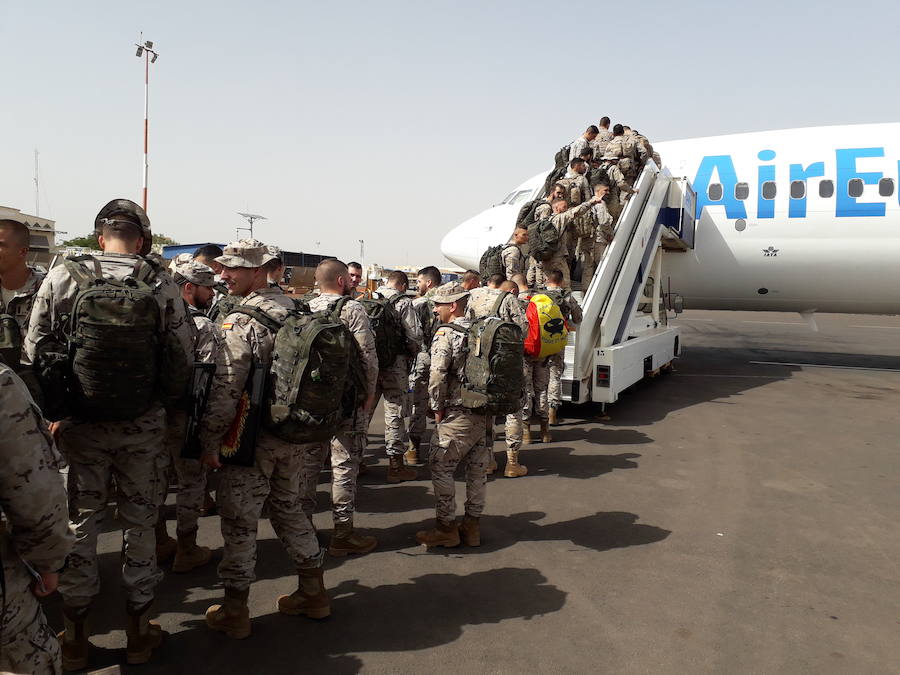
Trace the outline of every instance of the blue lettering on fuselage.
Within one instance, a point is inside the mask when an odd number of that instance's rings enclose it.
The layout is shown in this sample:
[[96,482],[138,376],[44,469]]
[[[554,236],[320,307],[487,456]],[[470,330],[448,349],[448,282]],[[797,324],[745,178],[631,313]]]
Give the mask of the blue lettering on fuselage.
[[[737,198],[735,189],[740,181],[731,155],[707,155],[701,161],[692,185],[697,194],[696,215],[698,219],[705,206],[723,206],[728,219],[747,218],[747,209],[744,200]],[[858,217],[885,216],[886,202],[865,202],[850,196],[849,182],[857,178],[864,185],[876,185],[885,175],[879,171],[864,172],[857,169],[857,159],[884,157],[884,147],[835,149],[836,171],[834,190],[836,217]],[[776,193],[776,198],[784,197],[788,198],[788,218],[805,218],[807,210],[807,197],[809,190],[808,179],[825,177],[825,161],[816,161],[809,164],[788,164],[789,182],[803,181],[805,188],[794,197],[789,190]],[[763,188],[764,183],[777,180],[776,165],[768,163],[776,159],[776,151],[764,148],[756,154],[760,163],[757,170],[757,208],[756,219],[775,218],[775,198],[768,198]],[[709,185],[717,181],[722,187],[721,199],[714,200],[709,197]],[[900,188],[896,192],[900,201]],[[900,176],[900,160],[897,165]]]

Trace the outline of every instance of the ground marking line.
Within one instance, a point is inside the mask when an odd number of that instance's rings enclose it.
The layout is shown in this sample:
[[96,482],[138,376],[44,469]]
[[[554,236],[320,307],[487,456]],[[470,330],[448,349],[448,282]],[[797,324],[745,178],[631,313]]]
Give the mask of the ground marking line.
[[693,321],[712,322],[713,320],[714,319],[702,318],[694,318],[678,317],[674,320],[685,321]]
[[780,365],[785,366],[808,367],[832,369],[857,370],[879,372],[887,372],[900,373],[900,369],[891,369],[867,367],[859,367],[821,364],[803,363],[775,362],[765,361],[748,361],[752,364],[763,365]]
[[790,322],[768,321],[762,321],[746,320],[742,320],[743,323],[763,324],[778,325],[793,325],[806,326],[809,324],[798,322]]
[[701,374],[679,373],[673,373],[673,376],[678,377],[701,377],[724,378],[740,378],[763,379],[782,379],[782,376],[745,375],[741,375],[735,374],[736,375],[718,374]]
[[891,329],[900,330],[900,326],[888,326],[866,325],[850,325],[849,328],[878,328]]

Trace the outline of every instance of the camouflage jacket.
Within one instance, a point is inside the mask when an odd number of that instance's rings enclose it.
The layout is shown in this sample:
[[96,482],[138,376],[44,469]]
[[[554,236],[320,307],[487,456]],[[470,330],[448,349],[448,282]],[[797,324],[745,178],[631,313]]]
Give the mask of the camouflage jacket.
[[[3,565],[6,570],[20,567],[12,551],[41,572],[57,571],[61,568],[74,542],[74,535],[69,526],[66,494],[62,477],[58,470],[58,456],[40,412],[22,381],[6,366],[0,363],[0,450],[3,460],[0,470],[0,505],[7,524],[1,536]],[[7,573],[8,592],[12,590],[9,571]]]
[[[62,319],[71,313],[78,293],[78,285],[64,265],[59,264],[50,271],[41,285],[34,300],[29,326],[24,345],[24,351],[29,363],[33,361],[38,342],[49,335],[62,345],[68,344]],[[183,350],[186,362],[191,363],[193,356],[193,335],[180,289],[164,269],[160,269],[154,282],[159,284],[159,290],[156,296],[163,313],[163,331],[174,336]],[[120,280],[131,275],[140,256],[127,254],[105,253],[94,258],[99,261],[103,277]]]
[[31,273],[25,285],[21,287],[9,302],[5,306],[0,295],[0,312],[12,315],[16,320],[20,329],[23,341],[27,334],[33,303],[39,289],[46,275],[42,272],[34,268],[29,268]]
[[582,135],[577,138],[570,144],[569,157],[569,161],[579,157],[584,150],[591,149],[591,143]]
[[620,190],[631,192],[631,189],[623,173],[615,163],[607,162],[603,164],[611,182],[610,189],[610,193],[618,200],[618,194]]
[[194,357],[195,361],[205,363],[214,363],[219,346],[220,338],[219,332],[215,324],[204,314],[199,310],[193,307],[189,307],[189,313],[193,321],[195,330],[194,349]]
[[[464,372],[466,361],[466,348],[467,336],[459,331],[447,327],[442,325],[436,332],[431,349],[431,365],[428,388],[429,409],[439,411],[449,408],[462,406],[462,385],[464,381]],[[471,322],[464,317],[454,318],[452,323],[466,329],[471,326]]]
[[[203,455],[218,455],[223,437],[235,418],[238,402],[242,395],[254,361],[270,365],[276,333],[248,314],[232,313],[225,317],[221,331],[221,342],[215,360],[216,368],[211,387],[205,414],[200,423],[199,436]],[[264,286],[246,296],[239,305],[256,308],[278,321],[285,321],[288,310],[275,299],[279,292]]]
[[515,244],[505,246],[500,255],[504,273],[507,279],[511,279],[513,275],[524,273],[527,267],[526,258],[520,246]]
[[546,288],[545,292],[559,307],[564,319],[573,323],[578,324],[583,320],[582,308],[569,290],[556,286]]
[[574,206],[583,202],[591,199],[592,193],[586,176],[569,169],[565,177],[562,182],[570,186],[567,196],[567,200],[570,206]]
[[[374,335],[367,315],[362,305],[353,299],[344,304],[340,318],[350,331],[357,344],[365,375],[367,396],[373,396],[376,390],[378,375],[378,362]],[[309,302],[310,309],[314,311],[324,311],[332,307],[342,296],[334,293],[323,293]]]
[[602,201],[593,205],[592,209],[597,225],[596,238],[596,242],[608,245],[612,241],[614,234],[613,219],[609,212],[605,202]]
[[[503,291],[486,287],[479,287],[470,292],[465,315],[470,322],[490,315],[494,305]],[[507,294],[500,306],[498,313],[501,319],[515,323],[523,330],[523,336],[527,334],[528,326],[524,311],[516,296]]]
[[[417,352],[421,349],[423,341],[423,335],[422,326],[414,306],[414,298],[410,296],[405,296],[396,302],[395,306],[400,316],[404,329],[405,336],[413,354]],[[376,293],[389,300],[400,294],[400,291],[386,286],[382,286],[376,289]]]

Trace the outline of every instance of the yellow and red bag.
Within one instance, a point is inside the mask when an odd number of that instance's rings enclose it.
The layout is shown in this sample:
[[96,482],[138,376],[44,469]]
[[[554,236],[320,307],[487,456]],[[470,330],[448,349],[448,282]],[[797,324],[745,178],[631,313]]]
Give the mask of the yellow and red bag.
[[560,352],[564,349],[567,343],[569,330],[566,322],[559,307],[547,294],[537,293],[530,298],[526,312],[529,328],[525,341],[525,354],[534,359],[542,359]]

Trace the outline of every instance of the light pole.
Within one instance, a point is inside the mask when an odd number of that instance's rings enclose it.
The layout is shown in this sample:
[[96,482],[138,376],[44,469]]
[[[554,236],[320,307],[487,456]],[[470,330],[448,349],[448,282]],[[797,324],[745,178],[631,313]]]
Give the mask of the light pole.
[[360,245],[360,263],[363,267],[364,271],[365,269],[364,245],[364,241],[365,240],[362,239],[358,240],[358,241]]
[[143,56],[145,60],[144,114],[144,148],[143,181],[142,190],[143,194],[142,205],[146,213],[147,210],[148,198],[148,146],[149,92],[149,65],[157,60],[159,53],[154,50],[152,41],[143,41],[142,32],[139,41],[135,46],[137,47],[136,54],[137,58]]

